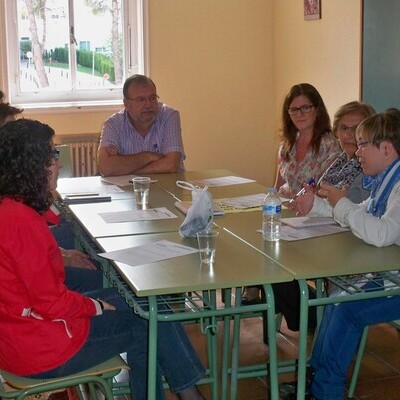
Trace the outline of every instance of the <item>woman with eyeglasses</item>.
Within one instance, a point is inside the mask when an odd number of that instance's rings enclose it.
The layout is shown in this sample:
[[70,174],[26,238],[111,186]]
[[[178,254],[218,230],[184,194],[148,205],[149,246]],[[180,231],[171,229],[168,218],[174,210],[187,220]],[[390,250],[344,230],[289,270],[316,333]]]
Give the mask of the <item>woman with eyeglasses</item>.
[[[345,192],[333,185],[322,183],[319,194],[327,199],[332,207],[335,220],[342,226],[349,228],[353,234],[367,243],[379,247],[394,245],[400,246],[400,110],[390,109],[385,112],[373,115],[364,120],[356,129],[356,138],[358,146],[356,153],[365,176],[364,184],[371,192],[370,198],[360,204],[356,204],[346,197]],[[343,400],[348,369],[357,350],[364,328],[370,325],[400,319],[400,295],[374,299],[341,303],[326,306],[316,342],[310,360],[310,365],[312,369],[308,399],[323,400]],[[296,392],[284,397],[285,400],[297,399]]]
[[[94,366],[127,351],[127,362],[131,369],[129,376],[132,396],[137,400],[147,400],[147,372],[148,322],[133,312],[115,288],[103,289],[83,294],[68,289],[64,283],[65,274],[61,252],[47,224],[45,215],[53,201],[51,191],[56,190],[58,174],[61,165],[53,142],[54,130],[47,125],[34,120],[21,119],[7,123],[0,129],[0,220],[4,228],[0,231],[0,369],[19,375],[40,378],[52,378],[72,374]],[[194,385],[203,377],[204,369],[180,323],[166,322],[159,325],[157,371],[157,399],[164,399],[162,374],[180,399],[191,400],[204,399]]]
[[[360,203],[369,197],[369,190],[364,189],[362,184],[363,176],[361,166],[355,154],[357,149],[355,134],[356,127],[366,118],[375,113],[374,109],[368,104],[353,101],[340,107],[334,116],[333,133],[338,138],[342,152],[323,175],[323,182],[327,182],[341,189],[346,190],[347,196],[353,202]],[[276,308],[281,311],[285,318],[289,329],[296,331],[299,329],[300,317],[300,302],[299,287],[297,281],[273,285],[275,298]],[[303,195],[296,197],[296,201],[286,204],[291,209],[297,211],[298,215],[327,216],[332,216],[332,208],[327,201],[314,194],[315,187],[304,185],[306,190]],[[316,310],[313,306],[309,313],[309,330],[313,332],[316,322]],[[311,298],[316,297],[313,290],[310,286],[309,291]]]
[[[363,187],[363,176],[361,166],[355,154],[357,149],[355,131],[358,125],[366,118],[376,113],[375,110],[368,104],[354,101],[341,106],[335,114],[333,125],[333,132],[338,139],[342,152],[324,174],[322,181],[336,186],[337,188],[346,190],[346,197],[355,203],[360,203],[369,197],[370,192]],[[294,202],[288,204],[289,208],[297,211],[298,215],[323,216],[332,216],[332,209],[327,201],[315,195],[315,188],[305,185],[305,191],[303,195],[296,198]]]
[[[63,260],[65,265],[66,277],[65,283],[69,289],[81,292],[85,291],[98,289],[103,287],[103,279],[102,272],[98,270],[88,255],[76,249],[75,248],[75,239],[70,224],[62,219],[60,212],[54,204],[46,213],[46,218],[50,226],[51,231],[58,243],[63,256]],[[24,110],[10,105],[9,103],[0,103],[0,127],[8,122],[16,120],[16,116],[21,114]],[[57,162],[61,154],[59,150],[54,150],[54,157]]]
[[[300,83],[292,87],[287,94],[284,101],[282,111],[282,131],[278,159],[278,166],[275,186],[284,197],[293,198],[303,187],[304,183],[316,182],[337,157],[340,153],[340,148],[337,140],[331,131],[330,119],[321,95],[313,86],[307,83]],[[242,296],[242,305],[250,305],[260,303],[259,287],[251,286],[244,289]],[[298,330],[298,323],[296,319],[292,325],[289,321],[291,330]]]
[[282,124],[281,143],[278,158],[278,168],[275,186],[285,197],[293,198],[298,191],[302,189],[304,182],[317,181],[340,153],[340,146],[331,131],[330,119],[322,97],[313,85],[306,83],[300,83],[291,88],[284,99],[282,111]]

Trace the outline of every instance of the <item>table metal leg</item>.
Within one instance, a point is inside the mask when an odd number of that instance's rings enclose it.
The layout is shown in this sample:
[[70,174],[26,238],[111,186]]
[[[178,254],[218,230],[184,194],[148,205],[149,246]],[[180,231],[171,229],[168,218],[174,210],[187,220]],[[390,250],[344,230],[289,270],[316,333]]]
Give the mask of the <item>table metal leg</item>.
[[[230,399],[232,400],[236,399],[237,395],[237,390],[238,368],[239,355],[240,341],[240,332],[241,314],[235,314],[233,318],[233,332],[232,345],[231,368],[231,382]],[[242,288],[236,288],[235,293],[235,308],[240,307],[241,299]]]
[[[229,365],[230,341],[230,327],[231,315],[224,315],[223,322],[224,325],[223,330],[222,357],[222,365],[221,388],[221,400],[226,400],[228,395],[228,387]],[[231,308],[231,289],[227,288],[222,291],[224,298],[224,304],[226,309]]]
[[[207,324],[205,332],[201,332],[206,335],[207,341],[207,350],[209,366],[209,370],[211,385],[211,400],[219,400],[218,389],[218,345],[218,327],[217,320],[215,316],[206,318]],[[212,291],[203,292],[203,296],[206,303],[210,305],[213,310],[217,309],[216,290],[210,290]]]
[[297,400],[303,400],[305,396],[306,375],[307,353],[307,343],[308,321],[308,306],[309,295],[308,288],[306,280],[299,280],[300,292],[300,319],[299,340],[298,363],[297,393]]
[[[266,299],[265,309],[259,309],[259,311],[267,311],[269,346],[269,375],[271,391],[271,400],[279,400],[278,373],[277,352],[276,335],[276,330],[275,307],[273,291],[271,285],[266,284],[264,287]],[[236,300],[235,309],[237,310],[233,315],[233,331],[232,348],[231,371],[230,399],[236,399],[237,393],[237,382],[240,374],[238,365],[240,345],[240,327],[242,316],[247,310],[251,313],[251,306],[240,307],[241,291],[237,287],[236,292]],[[226,323],[225,331],[227,331],[227,335],[224,339],[224,345],[228,347],[229,341],[229,324]]]
[[148,400],[156,400],[156,386],[157,378],[156,380],[157,372],[157,324],[157,300],[156,296],[148,296],[149,316],[149,322],[148,327],[149,331],[148,340]]
[[270,388],[271,400],[279,400],[278,368],[277,353],[276,330],[275,307],[275,303],[273,290],[271,285],[265,284],[263,287],[265,294],[266,298],[267,310],[268,330],[269,350],[269,366],[270,384]]

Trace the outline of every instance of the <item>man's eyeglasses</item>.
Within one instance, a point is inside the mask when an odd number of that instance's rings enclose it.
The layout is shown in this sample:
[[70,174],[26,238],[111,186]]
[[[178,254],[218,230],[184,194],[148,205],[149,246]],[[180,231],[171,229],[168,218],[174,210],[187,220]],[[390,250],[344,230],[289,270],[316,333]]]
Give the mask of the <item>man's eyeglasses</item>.
[[142,105],[146,103],[148,100],[150,103],[154,103],[158,102],[159,96],[155,94],[148,97],[141,96],[141,97],[134,98],[132,99],[128,97],[126,97],[126,100],[132,101],[138,104]]
[[357,148],[359,149],[363,149],[371,142],[369,141],[361,141],[363,142],[358,142],[357,144]]
[[51,153],[52,157],[55,161],[58,161],[60,158],[60,150],[56,149],[52,149]]
[[287,111],[289,115],[293,115],[300,111],[302,112],[300,113],[309,113],[314,106],[313,104],[306,104],[299,107],[291,107],[287,109]]
[[343,133],[353,133],[355,132],[358,125],[350,126],[346,126],[348,125],[340,124],[342,125],[338,125],[338,131],[342,132]]

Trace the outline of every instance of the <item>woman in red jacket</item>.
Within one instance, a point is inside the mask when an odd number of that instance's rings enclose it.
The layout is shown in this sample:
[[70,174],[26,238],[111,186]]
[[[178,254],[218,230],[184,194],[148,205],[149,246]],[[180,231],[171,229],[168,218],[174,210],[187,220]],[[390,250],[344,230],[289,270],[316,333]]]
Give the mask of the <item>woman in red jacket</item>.
[[[58,151],[54,149],[53,139],[54,131],[49,126],[33,120],[20,119],[0,127],[0,220],[3,227],[0,231],[0,368],[22,376],[44,377],[57,377],[77,372],[93,366],[123,352],[127,352],[127,360],[131,370],[130,379],[132,394],[136,400],[147,399],[147,322],[131,310],[115,289],[104,289],[85,295],[68,290],[64,283],[65,275],[61,252],[47,225],[44,215],[52,203],[51,191],[56,188],[58,172],[61,167]],[[160,371],[181,399],[203,399],[194,384],[204,375],[204,369],[179,323],[162,323],[159,329],[157,399],[164,399]]]

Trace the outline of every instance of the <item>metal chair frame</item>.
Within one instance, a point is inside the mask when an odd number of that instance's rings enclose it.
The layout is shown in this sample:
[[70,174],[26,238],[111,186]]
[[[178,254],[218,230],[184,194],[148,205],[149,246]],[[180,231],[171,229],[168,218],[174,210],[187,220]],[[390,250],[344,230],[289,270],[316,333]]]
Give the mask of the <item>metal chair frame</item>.
[[5,399],[15,399],[20,400],[27,396],[72,387],[76,387],[79,398],[84,398],[81,389],[79,385],[88,384],[90,399],[97,399],[98,395],[94,392],[99,389],[103,392],[106,400],[113,400],[115,395],[128,394],[130,393],[129,383],[125,382],[113,382],[113,378],[115,377],[124,369],[129,370],[128,366],[120,356],[116,356],[109,360],[84,371],[63,377],[47,379],[21,377],[3,370],[1,371],[2,379],[0,383],[0,398]]

